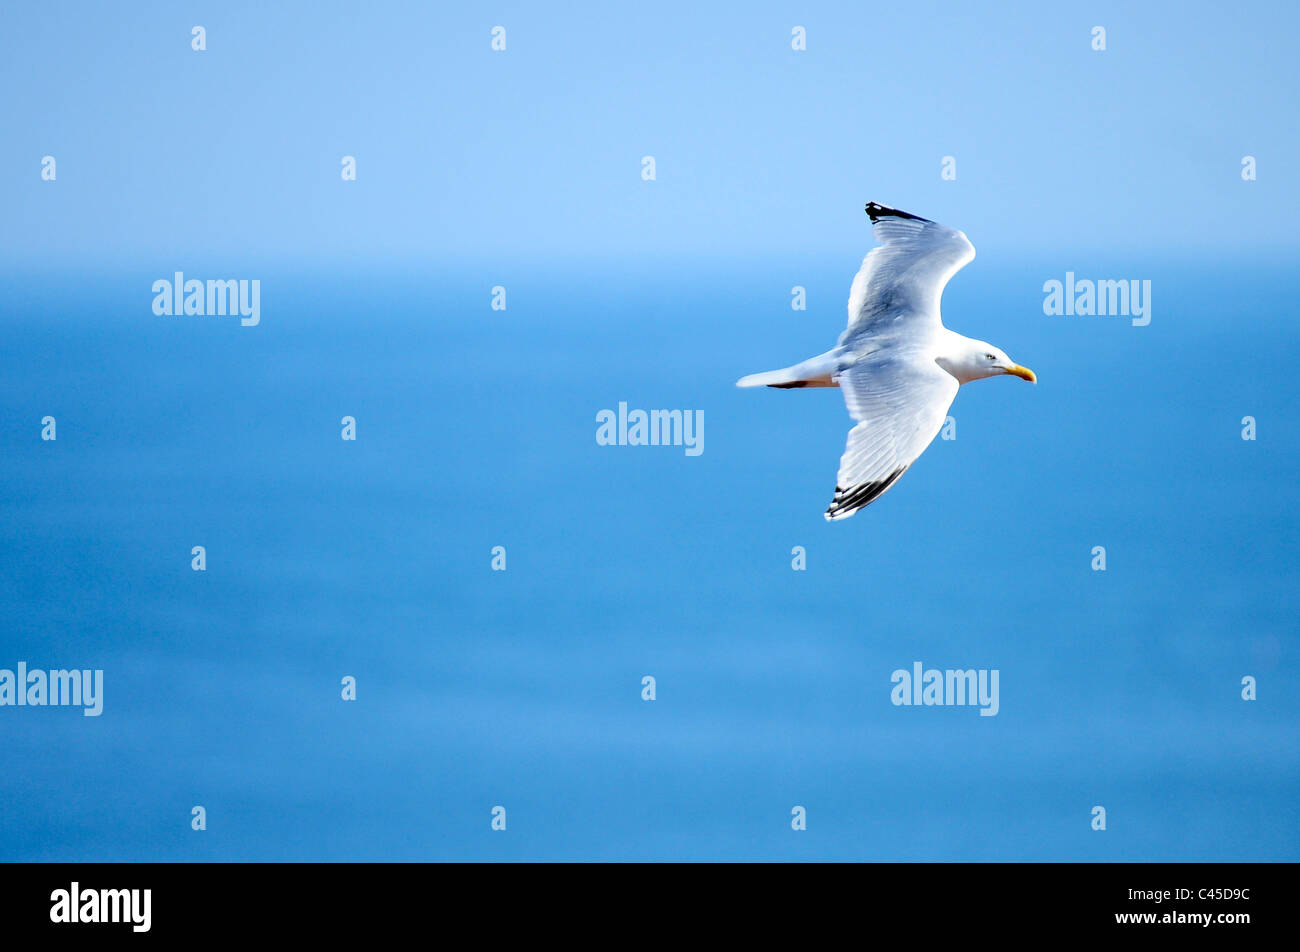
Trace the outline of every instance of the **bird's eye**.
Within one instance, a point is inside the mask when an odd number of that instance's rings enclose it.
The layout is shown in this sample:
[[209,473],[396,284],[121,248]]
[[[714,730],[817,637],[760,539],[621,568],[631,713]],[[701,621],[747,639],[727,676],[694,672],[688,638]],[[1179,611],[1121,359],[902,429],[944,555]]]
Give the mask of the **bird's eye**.
[[986,358],[991,361],[996,360],[996,359],[995,355],[991,354],[986,354]]

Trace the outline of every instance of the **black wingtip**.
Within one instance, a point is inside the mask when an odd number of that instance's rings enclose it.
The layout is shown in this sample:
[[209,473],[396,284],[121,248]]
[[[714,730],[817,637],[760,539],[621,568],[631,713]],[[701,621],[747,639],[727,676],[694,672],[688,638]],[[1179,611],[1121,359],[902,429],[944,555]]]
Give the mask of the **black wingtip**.
[[841,487],[837,484],[834,498],[825,513],[826,520],[833,520],[851,515],[872,502],[894,485],[906,471],[908,467],[904,466],[899,468],[882,480],[872,482],[862,483],[850,488]]
[[931,220],[894,208],[882,205],[876,202],[868,202],[865,207],[866,213],[874,224],[882,218],[890,217],[932,223]]

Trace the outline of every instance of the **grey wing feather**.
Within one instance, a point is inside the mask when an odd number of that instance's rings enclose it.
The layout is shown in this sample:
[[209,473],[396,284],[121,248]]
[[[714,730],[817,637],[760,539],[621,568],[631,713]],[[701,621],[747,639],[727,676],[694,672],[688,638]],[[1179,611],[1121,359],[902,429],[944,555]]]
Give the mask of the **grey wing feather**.
[[897,481],[929,445],[941,427],[959,386],[955,378],[929,360],[873,355],[859,362],[838,376],[850,415],[859,422],[850,430],[838,472],[834,497],[825,514],[827,521],[846,518],[884,493]]
[[923,218],[871,202],[865,208],[873,223],[873,235],[882,244],[868,253],[852,285],[848,306],[848,327],[840,339],[841,344],[858,335],[879,335],[904,326],[913,321],[925,322],[928,330],[941,325],[939,304],[943,289],[949,279],[975,256],[974,248],[962,232]]

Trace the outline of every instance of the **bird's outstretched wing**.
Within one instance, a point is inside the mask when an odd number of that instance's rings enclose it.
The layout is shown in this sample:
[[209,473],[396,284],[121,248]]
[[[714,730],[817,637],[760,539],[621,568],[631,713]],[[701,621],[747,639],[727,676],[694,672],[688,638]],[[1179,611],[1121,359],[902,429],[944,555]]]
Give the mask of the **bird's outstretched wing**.
[[869,252],[853,282],[848,303],[848,327],[840,339],[841,343],[862,334],[875,336],[897,330],[911,333],[913,322],[925,325],[914,329],[930,331],[940,326],[940,298],[948,279],[976,256],[974,248],[962,232],[905,212],[870,202],[865,208],[873,224],[873,235],[882,244]]
[[866,357],[838,376],[850,415],[859,422],[850,430],[838,472],[834,497],[825,514],[827,521],[846,518],[884,493],[900,478],[937,435],[959,386],[955,378],[923,355],[907,356],[881,354]]

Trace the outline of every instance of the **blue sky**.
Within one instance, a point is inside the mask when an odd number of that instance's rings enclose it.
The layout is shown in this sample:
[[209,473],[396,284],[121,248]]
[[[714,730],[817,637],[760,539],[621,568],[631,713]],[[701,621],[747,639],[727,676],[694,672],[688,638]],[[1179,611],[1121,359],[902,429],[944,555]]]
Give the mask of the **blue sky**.
[[[1299,135],[1288,116],[1297,73],[1288,38],[1297,16],[1291,4],[1261,4],[1228,16],[1211,4],[1002,4],[982,10],[967,4],[767,4],[544,7],[237,3],[233,4],[135,4],[127,11],[90,4],[7,4],[4,14],[3,180],[7,213],[0,234],[5,254],[27,261],[122,261],[124,256],[236,255],[399,263],[424,270],[467,256],[496,262],[593,256],[633,258],[859,253],[865,199],[929,211],[964,228],[984,254],[1017,255],[1060,247],[1163,258],[1216,247],[1279,258],[1297,244],[1285,210],[1297,206],[1297,178],[1288,169]],[[46,153],[59,161],[58,188],[45,187],[37,172]],[[357,157],[358,179],[345,187],[338,174],[341,155]],[[1240,160],[1256,155],[1260,178],[1248,186],[1239,181]],[[641,156],[656,156],[659,180],[644,184],[639,177]],[[490,50],[490,29],[506,26],[507,50]],[[807,28],[807,51],[791,51],[791,28]],[[190,50],[190,29],[207,29],[207,51]],[[957,180],[939,180],[944,155],[957,159]],[[1107,28],[1107,50],[1090,49],[1095,24]]]

